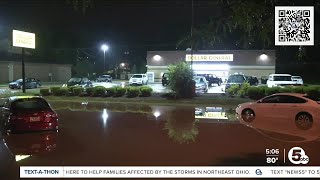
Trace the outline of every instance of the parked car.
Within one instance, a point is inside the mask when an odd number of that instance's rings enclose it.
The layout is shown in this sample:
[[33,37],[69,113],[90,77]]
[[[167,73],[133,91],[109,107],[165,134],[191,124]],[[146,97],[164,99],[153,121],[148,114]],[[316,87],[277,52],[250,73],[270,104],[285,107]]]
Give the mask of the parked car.
[[303,80],[301,76],[292,76],[292,80],[296,82],[297,84],[302,85],[303,85]]
[[202,92],[204,93],[208,92],[208,83],[205,77],[203,76],[194,76],[193,79],[195,82],[195,91],[198,92]]
[[93,86],[91,81],[88,78],[84,77],[75,77],[70,79],[69,79],[65,85],[63,85],[68,87],[72,86],[76,86],[87,87],[91,87]]
[[214,86],[212,85],[217,84],[219,86],[221,85],[223,81],[222,80],[222,79],[213,74],[197,74],[197,76],[204,76],[208,82],[209,86]]
[[245,81],[246,83],[246,79],[245,75],[236,73],[234,74],[233,74],[229,76],[225,87],[225,91],[227,91],[227,89],[228,89],[233,85],[237,85],[241,86]]
[[[28,89],[37,88],[41,86],[41,82],[38,80],[34,78],[26,78],[25,81],[25,88]],[[14,81],[10,83],[9,84],[9,88],[12,89],[20,89],[24,86],[23,85],[22,79],[19,79]]]
[[109,75],[102,75],[97,78],[97,82],[112,82],[112,77]]
[[257,77],[255,76],[246,76],[246,81],[252,86],[257,86],[259,83],[259,81]]
[[271,119],[275,119],[280,122],[283,122],[282,126],[286,126],[286,121],[289,120],[294,121],[297,127],[304,130],[310,129],[314,122],[318,127],[319,123],[319,109],[320,105],[318,100],[303,94],[293,93],[278,93],[266,97],[255,102],[249,102],[241,104],[236,108],[236,112],[237,118],[242,120],[246,122],[252,122],[259,118],[259,120],[264,119],[267,121]]
[[148,78],[146,74],[134,74],[129,80],[129,85],[146,85],[148,82]]
[[4,103],[0,105],[0,129],[2,133],[6,133],[22,131],[29,131],[50,130],[58,130],[58,117],[55,111],[51,108],[49,104],[44,98],[37,96],[14,96],[6,99]]
[[268,79],[267,82],[267,86],[270,87],[279,87],[288,86],[299,85],[294,81],[292,80],[292,76],[289,74],[270,74]]
[[169,83],[168,79],[169,81],[168,73],[163,73],[162,78],[162,86],[167,86]]

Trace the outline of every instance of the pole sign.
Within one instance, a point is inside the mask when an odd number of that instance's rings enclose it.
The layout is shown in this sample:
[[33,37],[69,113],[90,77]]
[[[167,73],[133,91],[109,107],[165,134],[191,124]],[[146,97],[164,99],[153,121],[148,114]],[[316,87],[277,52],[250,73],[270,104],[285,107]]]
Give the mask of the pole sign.
[[26,32],[15,30],[14,29],[12,33],[13,37],[13,46],[16,47],[28,48],[35,49],[35,34],[33,33]]

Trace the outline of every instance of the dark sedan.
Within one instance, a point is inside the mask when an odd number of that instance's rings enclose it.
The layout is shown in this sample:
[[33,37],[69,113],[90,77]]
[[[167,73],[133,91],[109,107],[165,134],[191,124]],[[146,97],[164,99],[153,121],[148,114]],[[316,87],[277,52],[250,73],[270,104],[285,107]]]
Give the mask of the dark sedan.
[[[34,78],[26,78],[25,81],[25,88],[28,89],[37,88],[41,86],[41,82],[38,80]],[[12,89],[22,89],[23,85],[22,79],[19,79],[14,81],[10,83],[9,84],[9,88]]]
[[55,130],[58,129],[58,118],[56,113],[52,109],[46,100],[41,97],[37,96],[14,96],[16,97],[11,97],[5,100],[5,101],[0,107],[0,128],[2,133],[18,132],[25,131]]

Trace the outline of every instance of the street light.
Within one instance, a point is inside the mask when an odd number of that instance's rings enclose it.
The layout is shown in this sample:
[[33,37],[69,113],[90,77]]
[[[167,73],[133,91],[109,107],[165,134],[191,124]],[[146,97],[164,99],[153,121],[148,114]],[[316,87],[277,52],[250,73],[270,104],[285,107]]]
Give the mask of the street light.
[[105,70],[105,52],[110,48],[105,44],[104,43],[101,47],[102,51],[103,49],[104,55],[104,72]]

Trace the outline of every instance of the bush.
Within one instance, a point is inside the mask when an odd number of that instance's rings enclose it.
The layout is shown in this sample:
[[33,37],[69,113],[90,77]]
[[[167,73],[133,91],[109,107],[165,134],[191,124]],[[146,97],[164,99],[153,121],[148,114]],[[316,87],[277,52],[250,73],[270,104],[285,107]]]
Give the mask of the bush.
[[248,97],[251,99],[256,100],[263,98],[265,94],[264,89],[265,88],[259,87],[249,87],[247,90]]
[[126,92],[126,96],[129,97],[135,97],[139,96],[140,92],[139,88],[135,87],[129,87]]
[[51,94],[56,95],[61,88],[62,87],[50,87],[50,90]]
[[247,82],[243,83],[240,87],[241,88],[237,91],[237,95],[241,97],[246,97],[248,95],[247,92],[247,91],[250,86],[251,85]]
[[84,90],[84,88],[80,87],[77,87],[73,88],[73,93],[75,96],[79,96]]
[[305,87],[304,90],[307,95],[314,98],[320,98],[320,87],[316,86],[307,86],[309,87]]
[[70,95],[74,95],[73,89],[77,87],[75,86],[72,86],[68,87],[69,96]]
[[105,96],[106,90],[106,88],[102,86],[98,86],[94,87],[93,91],[92,96]]
[[281,88],[279,88],[279,93],[291,93],[293,90],[293,88],[288,86],[287,87]]
[[168,78],[170,79],[169,88],[174,92],[175,92],[178,97],[185,98],[190,98],[194,96],[194,89],[195,87],[193,79],[193,72],[189,64],[185,62],[181,62],[174,65],[170,65],[168,68]]
[[117,97],[121,97],[125,95],[126,93],[126,88],[120,87],[116,87],[116,88],[114,96]]
[[293,93],[299,93],[304,94],[305,92],[304,91],[304,87],[302,86],[296,86],[298,87],[293,87],[292,90]]
[[272,87],[270,88],[265,88],[265,96],[267,96],[277,93],[279,93],[279,89],[281,88],[277,87]]
[[143,97],[147,97],[151,96],[151,94],[153,90],[152,88],[148,87],[142,87],[144,88],[140,88],[140,95]]
[[49,89],[47,88],[45,89],[40,89],[40,93],[42,96],[46,96],[50,95]]
[[236,85],[231,85],[231,86],[228,90],[227,88],[227,93],[232,96],[238,95],[237,94],[240,89],[240,86],[235,84]]
[[114,96],[116,91],[116,87],[109,87],[111,88],[106,88],[106,92],[105,96],[109,97]]
[[70,90],[66,87],[63,87],[61,88],[56,91],[54,91],[54,95],[57,96],[63,96],[68,95],[69,91]]
[[87,86],[86,91],[89,96],[93,95],[94,89],[94,87],[88,87]]

